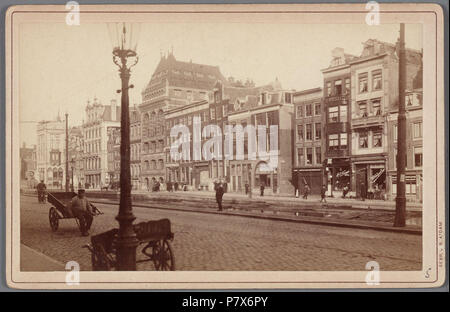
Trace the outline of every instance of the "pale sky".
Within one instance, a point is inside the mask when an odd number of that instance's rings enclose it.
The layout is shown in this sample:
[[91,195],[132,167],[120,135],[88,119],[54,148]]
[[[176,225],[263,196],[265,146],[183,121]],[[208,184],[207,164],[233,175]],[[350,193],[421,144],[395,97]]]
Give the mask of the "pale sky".
[[[141,92],[148,82],[160,59],[160,53],[173,49],[174,57],[179,60],[218,66],[225,77],[231,76],[244,80],[248,77],[254,80],[257,85],[266,84],[278,77],[284,89],[303,90],[324,85],[321,69],[328,67],[331,57],[331,50],[336,47],[343,47],[346,53],[358,55],[362,52],[362,43],[370,38],[395,43],[398,37],[399,24],[385,24],[374,26],[363,24],[299,24],[235,23],[174,23],[142,24],[138,46],[139,62],[132,70],[131,81],[136,87],[130,90],[130,106],[141,102]],[[106,24],[82,24],[78,26],[68,26],[62,23],[21,23],[19,47],[21,141],[29,145],[36,144],[36,124],[27,122],[53,119],[59,111],[62,117],[67,111],[70,125],[80,125],[84,116],[85,102],[95,96],[106,105],[113,98],[121,99],[115,92],[121,86],[117,68],[112,61],[112,47]],[[422,28],[420,24],[406,24],[406,46],[418,50],[422,49]]]

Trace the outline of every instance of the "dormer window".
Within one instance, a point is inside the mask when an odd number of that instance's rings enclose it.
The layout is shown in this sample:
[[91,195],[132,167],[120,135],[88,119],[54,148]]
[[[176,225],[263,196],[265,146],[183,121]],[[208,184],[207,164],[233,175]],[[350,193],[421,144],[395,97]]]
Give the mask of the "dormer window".
[[291,103],[291,96],[292,98],[291,94],[292,93],[285,93],[285,103]]

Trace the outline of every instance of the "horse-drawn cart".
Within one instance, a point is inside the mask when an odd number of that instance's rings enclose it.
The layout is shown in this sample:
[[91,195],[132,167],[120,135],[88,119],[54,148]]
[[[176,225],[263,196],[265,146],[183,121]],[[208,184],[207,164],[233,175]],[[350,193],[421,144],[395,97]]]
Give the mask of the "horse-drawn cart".
[[[72,215],[71,210],[67,208],[73,197],[77,196],[77,194],[73,192],[47,192],[47,201],[53,205],[49,211],[49,220],[52,231],[56,232],[59,227],[59,220],[64,219],[75,219],[79,228],[81,229],[85,227],[85,224],[80,224],[80,222],[86,222],[85,219],[79,219]],[[92,206],[93,208],[94,215],[104,214],[94,206]]]
[[[175,260],[172,248],[169,241],[173,241],[174,235],[171,231],[171,227],[170,220],[166,219],[160,219],[162,220],[142,222],[134,225],[134,230],[139,241],[139,248],[145,259],[137,260],[136,263],[140,263],[152,261],[156,270],[166,271],[171,270],[175,270]],[[91,237],[91,244],[83,246],[89,249],[91,253],[92,269],[95,271],[107,271],[117,269],[116,248],[118,229],[113,229],[108,231]]]

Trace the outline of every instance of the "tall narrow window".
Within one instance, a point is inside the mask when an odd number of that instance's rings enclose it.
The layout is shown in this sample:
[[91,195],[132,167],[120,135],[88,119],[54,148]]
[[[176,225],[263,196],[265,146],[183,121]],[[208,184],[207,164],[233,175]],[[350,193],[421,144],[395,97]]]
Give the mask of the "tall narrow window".
[[368,133],[366,132],[360,132],[359,135],[359,148],[368,148]]
[[374,131],[373,134],[373,147],[382,147],[382,131]]
[[316,164],[321,164],[322,160],[321,157],[321,147],[317,147],[315,148],[316,158]]
[[297,124],[297,141],[302,141],[303,139],[303,124],[299,124],[298,126]]
[[373,84],[372,89],[375,90],[381,90],[382,88],[382,71],[380,70],[376,70],[372,72],[372,82]]
[[329,122],[338,122],[338,106],[332,106],[334,107],[329,107],[328,112],[329,110]]
[[311,165],[313,161],[313,153],[312,148],[307,148],[306,151],[306,163],[307,165]]
[[414,166],[417,167],[422,167],[423,159],[422,151],[422,147],[414,147]]
[[305,106],[306,110],[306,116],[312,116],[312,108],[311,104],[308,104]]
[[331,82],[327,82],[327,96],[331,96],[332,94],[331,86]]
[[316,123],[315,126],[315,140],[320,140],[321,138],[321,123]]
[[367,104],[364,100],[364,102],[360,102],[358,103],[359,113],[359,117],[366,117],[368,116],[367,111]]
[[345,94],[350,94],[350,78],[346,78],[345,81],[345,91],[344,89]]
[[373,114],[375,116],[381,116],[381,103],[380,99],[375,99],[371,101]]
[[304,165],[304,152],[303,148],[298,148],[297,151],[297,158],[298,162],[297,165],[300,166]]
[[368,91],[368,74],[366,73],[361,73],[363,74],[359,74],[359,93],[363,93]]
[[303,117],[303,113],[302,106],[300,105],[297,106],[296,117],[299,118]]
[[339,148],[339,135],[337,134],[330,134],[328,137],[329,148],[330,150],[334,150]]
[[413,136],[415,139],[418,138],[422,138],[422,122],[416,122],[414,123],[413,124]]
[[308,141],[312,140],[312,124],[306,124],[306,140],[310,140]]
[[314,106],[315,114],[316,116],[321,114],[321,105],[320,103],[316,103]]
[[340,96],[342,93],[342,80],[339,79],[334,82],[334,95],[336,96]]

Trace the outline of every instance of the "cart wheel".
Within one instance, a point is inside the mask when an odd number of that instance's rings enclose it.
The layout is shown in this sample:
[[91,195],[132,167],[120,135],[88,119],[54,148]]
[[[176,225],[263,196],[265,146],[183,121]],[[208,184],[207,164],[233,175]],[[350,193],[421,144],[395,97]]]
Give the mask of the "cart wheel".
[[59,216],[54,207],[51,207],[49,211],[49,218],[50,226],[53,232],[55,232],[58,230],[59,222]]
[[153,260],[156,270],[165,271],[175,271],[175,261],[173,251],[170,244],[167,240],[160,240],[154,243],[153,250]]

